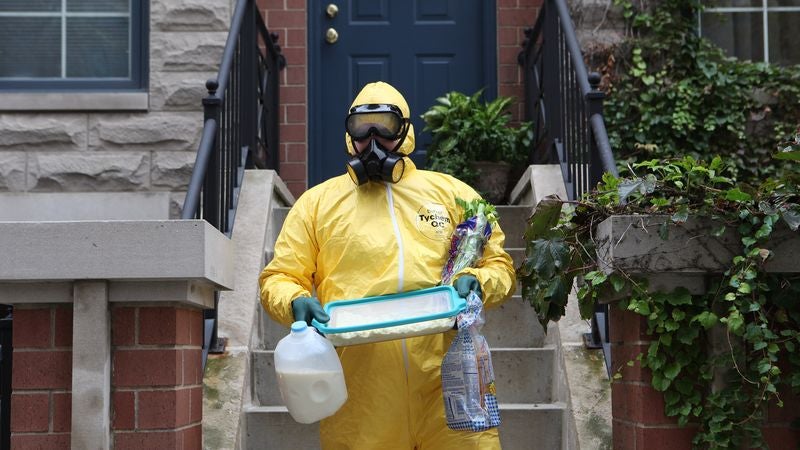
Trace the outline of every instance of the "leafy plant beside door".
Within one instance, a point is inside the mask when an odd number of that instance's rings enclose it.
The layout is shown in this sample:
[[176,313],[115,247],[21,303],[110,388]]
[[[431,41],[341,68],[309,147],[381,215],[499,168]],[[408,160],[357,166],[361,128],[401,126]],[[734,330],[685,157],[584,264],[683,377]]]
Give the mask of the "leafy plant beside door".
[[[531,122],[524,122],[512,127],[509,110],[514,98],[501,96],[491,101],[482,100],[483,89],[470,96],[454,91],[437,99],[435,104],[421,116],[426,124],[424,131],[431,131],[433,139],[428,149],[428,168],[449,174],[473,186],[491,203],[500,203],[504,201],[508,185],[515,183],[516,179],[508,180],[508,175],[511,169],[526,162],[533,135]],[[502,182],[497,179],[502,176],[507,177]]]

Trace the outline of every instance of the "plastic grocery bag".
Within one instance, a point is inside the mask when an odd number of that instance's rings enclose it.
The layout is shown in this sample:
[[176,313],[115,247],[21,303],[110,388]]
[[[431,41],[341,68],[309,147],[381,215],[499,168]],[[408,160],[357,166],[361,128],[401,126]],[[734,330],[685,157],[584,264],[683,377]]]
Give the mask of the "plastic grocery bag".
[[484,323],[482,300],[473,291],[467,297],[467,308],[457,318],[458,332],[443,360],[441,370],[445,414],[448,427],[454,430],[483,431],[500,425],[500,413],[497,401],[494,374],[488,345],[480,330]]

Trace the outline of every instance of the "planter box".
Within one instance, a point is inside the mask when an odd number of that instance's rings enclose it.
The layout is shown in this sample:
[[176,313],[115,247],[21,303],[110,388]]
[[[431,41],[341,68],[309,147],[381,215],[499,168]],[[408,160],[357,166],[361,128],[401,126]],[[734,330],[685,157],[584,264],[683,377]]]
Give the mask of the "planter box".
[[[709,220],[693,218],[680,225],[672,223],[670,216],[611,216],[597,226],[595,235],[600,266],[607,274],[618,268],[634,276],[648,278],[651,291],[668,291],[683,286],[695,295],[707,292],[707,279],[725,272],[734,256],[741,254],[741,239],[735,229],[729,227],[719,238],[713,234],[721,225]],[[676,418],[665,417],[663,394],[652,388],[650,371],[642,368],[640,363],[628,364],[643,352],[647,352],[651,343],[660,337],[649,334],[646,317],[611,305],[608,310],[609,324],[608,330],[612,367],[619,368],[622,378],[612,380],[613,447],[617,450],[651,450],[655,449],[690,450],[697,426],[679,427]],[[800,436],[791,425],[800,404],[800,398],[787,392],[780,395],[786,406],[778,408],[771,403],[765,409],[764,437],[771,449],[799,449]],[[791,231],[781,222],[765,246],[774,253],[764,267],[768,272],[800,273],[800,233]],[[708,351],[711,355],[729,349],[731,342],[721,327],[709,335]],[[624,298],[629,292],[614,293],[610,288],[600,301],[608,303]],[[669,232],[668,239],[661,239],[659,229],[666,221]]]
[[[713,235],[714,231],[720,228],[721,224],[707,219],[690,218],[684,224],[673,224],[669,216],[621,215],[610,217],[598,225],[596,233],[600,266],[607,274],[618,268],[629,274],[648,278],[654,291],[683,285],[693,293],[705,292],[705,279],[710,275],[720,274],[726,270],[733,257],[741,253],[741,238],[734,228],[729,228],[719,237]],[[800,252],[800,233],[791,231],[782,221],[776,228],[766,247],[774,253],[764,267],[768,272],[791,273],[800,272],[800,261],[796,259]],[[667,241],[659,237],[659,229],[667,221],[669,234]]]

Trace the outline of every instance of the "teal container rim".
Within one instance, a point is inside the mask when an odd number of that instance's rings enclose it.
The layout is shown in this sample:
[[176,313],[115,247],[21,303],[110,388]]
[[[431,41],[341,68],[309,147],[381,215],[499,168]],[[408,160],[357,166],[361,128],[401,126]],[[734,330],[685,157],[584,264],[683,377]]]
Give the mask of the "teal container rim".
[[466,300],[458,295],[455,289],[449,285],[445,285],[400,293],[349,300],[334,301],[324,305],[325,312],[331,315],[331,309],[343,306],[356,304],[380,302],[405,297],[430,294],[440,291],[446,291],[449,295],[450,310],[439,313],[416,317],[392,321],[378,322],[370,324],[350,326],[348,327],[329,327],[325,324],[319,322],[315,319],[312,319],[312,325],[324,334],[334,334],[384,328],[395,326],[410,324],[451,317],[455,316],[466,308]]

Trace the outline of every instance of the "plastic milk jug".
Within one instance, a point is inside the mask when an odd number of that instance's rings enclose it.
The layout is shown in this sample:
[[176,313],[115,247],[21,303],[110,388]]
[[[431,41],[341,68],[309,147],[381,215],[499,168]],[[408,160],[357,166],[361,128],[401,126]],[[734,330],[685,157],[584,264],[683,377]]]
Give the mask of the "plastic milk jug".
[[302,321],[292,323],[290,334],[279,340],[274,353],[275,365],[280,393],[289,412],[295,421],[306,424],[315,422],[332,415],[344,404],[347,398],[347,392],[341,363],[332,344]]

